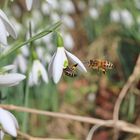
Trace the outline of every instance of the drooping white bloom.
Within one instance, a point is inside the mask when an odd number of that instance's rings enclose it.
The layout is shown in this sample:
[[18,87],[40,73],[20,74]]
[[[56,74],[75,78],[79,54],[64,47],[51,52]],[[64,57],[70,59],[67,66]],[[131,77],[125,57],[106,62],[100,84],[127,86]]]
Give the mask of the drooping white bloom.
[[53,12],[50,16],[51,16],[51,20],[54,21],[59,21],[60,19],[60,15],[59,17],[58,13]]
[[97,9],[95,8],[90,8],[89,11],[89,16],[90,14],[91,18],[96,19],[99,17],[99,13]]
[[41,7],[43,14],[46,14],[44,15],[49,14],[50,14],[50,10],[51,8],[49,4],[50,3],[44,2],[43,2],[41,6]]
[[45,68],[39,60],[34,60],[32,68],[29,75],[29,84],[30,86],[37,85],[39,83],[38,80],[40,76],[41,76],[44,82],[47,83],[48,83],[48,76],[47,72]]
[[133,17],[131,13],[126,9],[122,9],[124,10],[113,10],[111,11],[111,15],[110,16],[112,21],[117,22],[119,22],[123,24],[127,27],[130,27],[133,23]]
[[15,65],[8,65],[1,68],[2,73],[3,72],[5,72],[11,70],[15,68]]
[[1,68],[0,69],[0,87],[7,87],[14,86],[18,84],[19,84],[19,82],[25,79],[25,75],[24,75],[17,73],[7,73],[8,71],[13,69],[16,67],[13,65],[8,65],[6,66],[5,66]]
[[0,74],[0,87],[7,87],[14,86],[18,84],[23,80],[25,79],[25,75],[24,75],[17,73],[7,73],[5,74]]
[[110,14],[111,21],[116,22],[120,22],[121,18],[120,20],[120,11],[118,10],[112,10]]
[[59,5],[60,5],[58,1],[59,0],[46,0],[49,5],[49,7],[50,5],[52,9],[59,9]]
[[63,69],[63,68],[67,67],[64,65],[69,62],[68,61],[67,57],[69,58],[72,63],[76,64],[76,63],[78,64],[78,68],[81,72],[85,72],[87,71],[85,67],[81,61],[75,56],[69,52],[63,47],[58,47],[56,53],[55,52],[49,64],[48,73],[49,71],[49,76],[52,77],[54,82],[57,83],[58,83],[62,75]]
[[28,57],[29,55],[29,47],[26,45],[20,48],[21,52],[23,55],[23,56]]
[[0,9],[0,43],[1,43],[6,46],[8,45],[7,42],[7,36],[10,34],[15,40],[17,38],[17,34],[14,27],[9,20],[5,13]]
[[25,73],[27,69],[27,61],[25,57],[21,54],[18,54],[13,63],[15,66],[15,67],[14,71],[17,72],[18,70],[18,69],[23,73]]
[[2,130],[0,132],[1,135],[0,138],[3,138],[4,134],[3,131],[14,137],[18,136],[17,135],[17,129],[19,128],[18,123],[14,115],[8,111],[4,109],[0,108],[0,123],[2,127]]
[[30,11],[32,7],[33,1],[34,0],[26,0],[25,3],[26,1],[26,6],[28,11]]
[[25,0],[25,3],[28,11],[30,11],[34,5],[35,6],[38,7],[40,1],[38,0]]
[[75,12],[75,8],[73,2],[69,0],[65,1],[67,0],[61,0],[59,6],[60,4],[60,9],[61,9],[63,13],[70,14],[74,13]]
[[74,20],[72,19],[73,18],[68,15],[63,15],[62,18],[63,22],[68,28],[73,29],[75,26]]
[[133,24],[133,19],[132,15],[127,9],[124,9],[120,12],[121,18],[122,23],[126,26],[129,27]]

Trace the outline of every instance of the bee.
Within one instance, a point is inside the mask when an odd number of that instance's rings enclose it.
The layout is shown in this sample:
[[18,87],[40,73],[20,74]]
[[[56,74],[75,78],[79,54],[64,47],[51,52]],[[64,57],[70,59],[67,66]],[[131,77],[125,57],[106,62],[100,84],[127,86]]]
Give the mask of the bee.
[[102,74],[105,74],[107,69],[112,69],[113,68],[113,64],[110,62],[106,60],[94,59],[96,60],[89,60],[88,65],[89,68],[100,70],[104,73]]
[[72,77],[76,77],[77,76],[76,69],[78,65],[79,64],[75,64],[70,67],[68,65],[67,67],[63,69],[64,74],[67,76]]

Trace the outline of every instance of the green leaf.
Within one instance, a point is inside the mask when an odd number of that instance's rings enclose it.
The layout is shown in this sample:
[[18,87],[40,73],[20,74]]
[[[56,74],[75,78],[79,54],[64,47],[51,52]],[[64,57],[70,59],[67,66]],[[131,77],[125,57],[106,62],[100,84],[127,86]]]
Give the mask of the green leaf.
[[[14,45],[5,51],[0,55],[0,60],[1,60],[10,55],[14,52],[16,51],[23,46],[32,42],[45,36],[50,33],[51,33],[57,29],[61,24],[60,20],[59,22],[57,22],[47,28],[43,31],[35,35],[26,41],[24,42],[18,41],[15,43],[14,44]],[[19,43],[20,42],[22,43]]]

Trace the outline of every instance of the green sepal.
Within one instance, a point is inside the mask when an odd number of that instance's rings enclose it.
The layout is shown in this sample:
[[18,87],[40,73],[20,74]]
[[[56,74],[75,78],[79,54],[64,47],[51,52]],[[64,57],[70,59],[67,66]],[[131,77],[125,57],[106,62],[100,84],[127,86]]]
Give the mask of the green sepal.
[[56,42],[57,43],[57,47],[63,47],[64,45],[63,39],[61,35],[59,34],[61,33],[57,33]]

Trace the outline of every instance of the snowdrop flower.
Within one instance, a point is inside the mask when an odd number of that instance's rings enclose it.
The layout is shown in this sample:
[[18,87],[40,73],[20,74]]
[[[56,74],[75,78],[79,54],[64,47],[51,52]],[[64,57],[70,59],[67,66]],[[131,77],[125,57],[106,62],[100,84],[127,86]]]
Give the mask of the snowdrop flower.
[[18,123],[14,115],[8,111],[4,109],[0,108],[0,123],[2,127],[2,130],[0,130],[0,136],[1,140],[2,140],[4,136],[4,132],[5,132],[14,137],[18,136],[17,135],[17,129],[19,128]]
[[30,11],[31,10],[33,6],[38,7],[40,3],[40,1],[38,0],[25,0],[25,3],[28,11]]
[[85,67],[81,61],[74,55],[67,51],[63,46],[63,40],[61,36],[59,35],[58,34],[57,41],[57,46],[58,46],[57,50],[54,54],[49,64],[48,70],[50,78],[51,77],[52,77],[54,82],[57,83],[58,83],[62,75],[63,69],[64,67],[65,69],[68,65],[68,61],[67,57],[75,64],[77,63],[78,64],[78,68],[81,72],[85,72],[87,71]]
[[59,9],[59,2],[56,0],[46,0],[50,7],[51,5],[52,9]]
[[1,43],[6,46],[8,45],[7,42],[7,36],[10,34],[15,40],[17,38],[17,34],[14,27],[9,20],[5,13],[0,9],[0,43]]
[[111,21],[116,22],[120,22],[120,11],[118,10],[112,10],[110,14]]
[[126,9],[125,9],[120,12],[121,18],[122,23],[128,27],[130,27],[133,23],[133,18],[131,13]]
[[60,9],[61,9],[63,13],[70,14],[74,13],[75,12],[75,8],[72,1],[68,0],[70,1],[62,0],[60,2]]
[[99,13],[97,9],[95,8],[90,8],[89,11],[89,16],[90,14],[91,18],[96,19],[99,17]]
[[48,76],[47,72],[45,68],[39,60],[34,60],[33,65],[31,71],[29,75],[29,84],[30,86],[37,85],[38,84],[38,80],[40,76],[41,76],[44,82],[47,83],[48,83]]
[[33,3],[33,0],[27,0],[25,1],[28,12],[29,11],[30,11],[32,7]]
[[60,19],[60,15],[59,17],[58,13],[53,12],[50,16],[51,16],[51,20],[54,21],[59,21]]
[[24,47],[20,48],[21,52],[23,56],[28,57],[29,55],[29,48],[26,44]]
[[8,65],[6,66],[5,66],[1,68],[0,69],[0,87],[7,87],[14,86],[20,83],[20,81],[24,80],[25,79],[25,75],[24,75],[17,73],[8,73],[6,72],[15,68],[15,66],[13,65]]
[[72,19],[73,18],[68,15],[63,15],[62,18],[63,23],[69,28],[72,29],[76,26],[75,25],[74,20]]
[[17,73],[8,73],[6,74],[0,74],[0,87],[7,87],[14,86],[18,84],[23,80],[25,79],[25,76],[21,74]]
[[44,15],[48,14],[49,15],[51,11],[51,7],[50,7],[49,3],[45,2],[43,2],[41,6],[41,7],[43,14],[46,14]]
[[15,68],[15,65],[9,65],[2,67],[0,70],[0,72],[5,72],[11,70]]
[[131,14],[128,10],[124,9],[122,10],[115,10],[111,11],[111,15],[110,16],[112,21],[116,22],[120,22],[126,26],[129,27],[133,24],[133,18]]
[[25,57],[21,54],[18,54],[13,63],[15,66],[15,67],[14,71],[18,71],[18,67],[19,69],[22,73],[25,73],[27,69],[27,61]]

